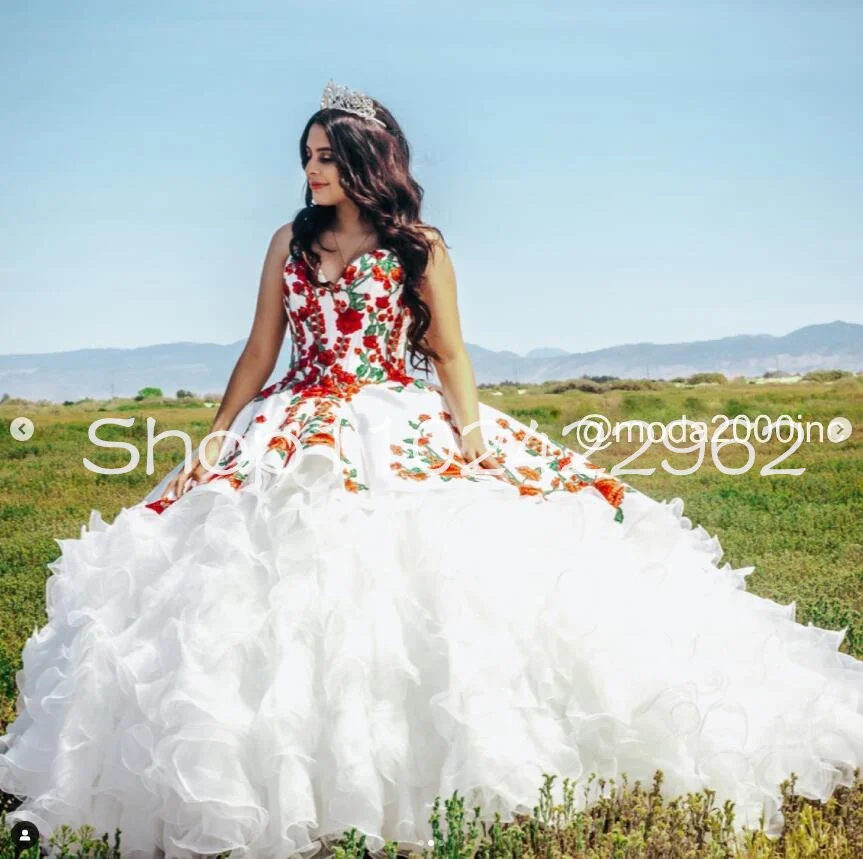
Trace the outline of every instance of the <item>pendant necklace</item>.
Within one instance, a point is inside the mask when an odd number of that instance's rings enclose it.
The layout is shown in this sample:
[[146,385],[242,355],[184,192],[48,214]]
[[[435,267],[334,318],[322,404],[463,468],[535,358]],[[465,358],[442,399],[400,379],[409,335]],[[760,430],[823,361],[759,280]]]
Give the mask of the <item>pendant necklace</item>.
[[[330,229],[331,234],[342,261],[343,268],[347,262],[346,261],[340,247],[334,231]],[[320,284],[333,283],[327,279],[319,266],[318,273],[318,280]],[[357,247],[361,246],[366,238],[371,235],[372,231],[368,230],[362,237],[360,242]],[[344,273],[344,267],[342,273],[333,285],[334,287],[342,277]]]

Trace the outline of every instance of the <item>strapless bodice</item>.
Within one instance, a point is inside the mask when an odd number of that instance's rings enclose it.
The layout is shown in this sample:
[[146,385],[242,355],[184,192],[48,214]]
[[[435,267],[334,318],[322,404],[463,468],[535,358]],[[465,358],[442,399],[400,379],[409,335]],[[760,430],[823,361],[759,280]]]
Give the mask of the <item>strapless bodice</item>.
[[278,382],[258,393],[265,396],[285,389],[322,388],[347,395],[366,384],[392,381],[411,385],[418,377],[409,372],[406,365],[407,333],[411,318],[410,308],[404,302],[404,271],[395,252],[383,247],[359,255],[347,266],[335,284],[322,285],[313,281],[311,270],[304,260],[289,256],[285,262],[283,276],[283,295],[292,343],[291,363],[286,375]]

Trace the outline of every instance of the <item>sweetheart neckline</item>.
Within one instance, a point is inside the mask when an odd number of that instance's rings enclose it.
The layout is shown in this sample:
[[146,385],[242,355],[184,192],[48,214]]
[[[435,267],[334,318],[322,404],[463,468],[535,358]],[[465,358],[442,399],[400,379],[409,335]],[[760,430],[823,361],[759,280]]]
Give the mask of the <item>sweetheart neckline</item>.
[[[381,252],[395,254],[390,248],[378,247],[371,250],[363,252],[356,256],[348,262],[336,281],[332,282],[328,281],[325,283],[333,283],[332,287],[327,287],[324,283],[316,282],[312,285],[333,291],[337,291],[333,287],[336,287],[342,282],[347,271],[353,266],[365,257]],[[310,275],[312,272],[311,268],[303,255],[302,262]]]

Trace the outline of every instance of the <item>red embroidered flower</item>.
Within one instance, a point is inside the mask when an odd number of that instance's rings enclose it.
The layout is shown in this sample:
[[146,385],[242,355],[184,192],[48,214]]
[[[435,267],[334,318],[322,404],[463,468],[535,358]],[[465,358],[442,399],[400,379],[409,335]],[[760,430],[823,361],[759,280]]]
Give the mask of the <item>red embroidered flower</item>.
[[401,370],[397,368],[390,368],[388,379],[406,385],[412,384],[415,380],[414,378]]
[[332,350],[327,349],[320,352],[318,356],[318,361],[325,366],[330,366],[336,363],[337,359],[335,352]]
[[373,335],[365,335],[362,340],[363,346],[367,349],[375,349],[378,343],[377,338]]
[[266,417],[263,415],[257,415],[254,420],[258,423],[263,423],[266,421]]
[[363,315],[358,311],[353,309],[349,309],[339,314],[336,325],[338,329],[342,334],[347,335],[353,333],[362,327],[363,319]]
[[160,514],[172,504],[173,504],[176,499],[158,499],[151,503],[144,505],[145,507],[154,511],[155,512]]
[[389,307],[389,296],[380,296],[376,298],[375,303],[376,307],[380,309],[385,309]]

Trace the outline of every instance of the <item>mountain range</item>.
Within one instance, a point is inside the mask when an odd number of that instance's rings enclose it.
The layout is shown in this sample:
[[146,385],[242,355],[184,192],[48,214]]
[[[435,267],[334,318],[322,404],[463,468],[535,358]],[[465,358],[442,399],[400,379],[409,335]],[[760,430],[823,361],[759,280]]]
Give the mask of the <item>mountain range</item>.
[[[604,375],[628,378],[668,379],[698,372],[721,372],[728,376],[760,376],[767,371],[780,369],[797,374],[818,369],[863,370],[863,325],[838,321],[809,325],[783,335],[737,335],[718,339],[662,344],[641,342],[576,353],[556,348],[536,348],[523,355],[514,352],[489,350],[474,344],[467,344],[478,384],[498,384],[509,380],[518,384]],[[99,348],[49,353],[0,355],[0,394],[31,400],[59,401],[132,396],[145,387],[160,387],[169,396],[181,389],[218,396],[222,393],[246,341],[227,344],[180,342],[132,348]],[[281,359],[270,382],[282,378],[290,363],[290,340],[286,340]]]

